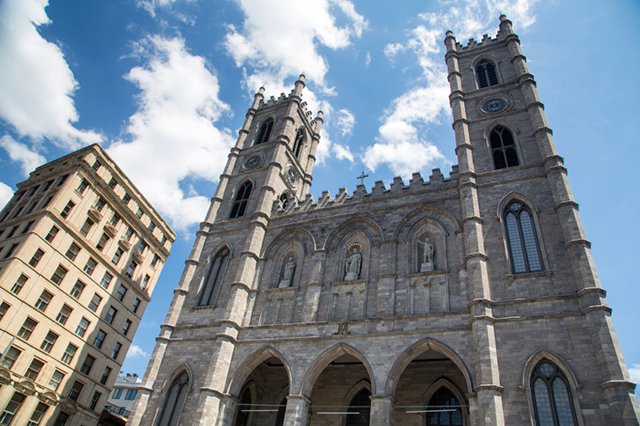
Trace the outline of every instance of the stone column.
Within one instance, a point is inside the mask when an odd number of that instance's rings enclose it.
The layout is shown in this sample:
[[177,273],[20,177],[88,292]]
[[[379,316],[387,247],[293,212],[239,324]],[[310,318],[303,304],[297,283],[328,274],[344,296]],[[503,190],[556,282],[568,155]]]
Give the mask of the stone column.
[[308,424],[310,405],[310,400],[306,397],[302,395],[287,395],[287,401],[284,424],[288,426],[305,426]]
[[393,397],[384,395],[372,395],[371,398],[370,426],[393,426],[394,422],[393,413],[394,401]]

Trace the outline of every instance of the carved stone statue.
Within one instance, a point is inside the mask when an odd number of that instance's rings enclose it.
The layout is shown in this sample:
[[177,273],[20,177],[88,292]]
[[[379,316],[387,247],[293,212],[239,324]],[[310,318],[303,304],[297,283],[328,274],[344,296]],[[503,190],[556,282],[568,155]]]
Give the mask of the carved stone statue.
[[288,256],[286,264],[285,262],[283,269],[282,277],[279,283],[278,288],[285,288],[290,287],[292,282],[296,266],[296,265],[292,256]]
[[434,264],[433,259],[435,249],[429,238],[425,238],[424,240],[418,240],[418,244],[419,244],[422,250],[422,262],[420,268],[420,272],[434,271]]
[[358,248],[354,248],[350,255],[347,258],[345,264],[345,270],[346,274],[344,279],[345,281],[356,280],[359,278],[361,266],[362,256]]

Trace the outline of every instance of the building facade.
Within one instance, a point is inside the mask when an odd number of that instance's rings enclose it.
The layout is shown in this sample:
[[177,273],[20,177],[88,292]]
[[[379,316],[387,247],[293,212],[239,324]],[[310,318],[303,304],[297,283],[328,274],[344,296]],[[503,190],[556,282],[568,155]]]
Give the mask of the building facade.
[[0,392],[0,424],[28,425],[96,425],[101,413],[176,235],[99,145],[92,145],[39,167],[23,182],[0,214]]
[[142,379],[136,374],[119,375],[113,386],[113,389],[111,393],[108,397],[105,409],[122,419],[126,421],[131,411],[138,392],[138,388],[142,381]]
[[201,227],[161,331],[129,422],[133,425],[550,425],[638,425],[638,407],[595,268],[562,160],[557,153],[533,79],[510,21],[501,15],[498,36],[461,46],[449,31],[444,39],[458,164],[446,179],[437,168],[427,180],[416,173],[407,184],[397,177],[388,188],[380,181],[368,192],[362,184],[350,195],[343,189],[333,198],[326,192],[315,202],[309,192],[323,114],[312,117],[301,98],[305,79],[301,76],[291,94],[265,100],[261,90],[255,97]]

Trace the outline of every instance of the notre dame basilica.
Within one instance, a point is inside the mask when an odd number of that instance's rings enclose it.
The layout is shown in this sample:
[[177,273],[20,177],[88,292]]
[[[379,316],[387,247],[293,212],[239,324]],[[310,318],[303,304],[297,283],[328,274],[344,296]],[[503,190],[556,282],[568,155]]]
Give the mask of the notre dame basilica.
[[129,425],[177,425],[350,425],[638,425],[639,409],[595,267],[568,180],[518,38],[509,20],[501,15],[497,36],[461,45],[449,31],[444,38],[457,162],[447,178],[436,168],[427,179],[416,172],[407,183],[398,177],[387,187],[379,181],[369,190],[360,184],[352,194],[342,190],[332,198],[326,191],[317,201],[309,193],[323,119],[320,112],[314,117],[302,100],[305,76],[300,77],[289,95],[265,100],[262,89],[256,94],[197,236],[161,330]]

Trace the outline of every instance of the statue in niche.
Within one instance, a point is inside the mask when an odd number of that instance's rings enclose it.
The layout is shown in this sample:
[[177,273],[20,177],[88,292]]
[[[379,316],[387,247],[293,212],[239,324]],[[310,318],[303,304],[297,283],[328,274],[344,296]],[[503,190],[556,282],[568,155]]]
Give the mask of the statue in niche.
[[359,244],[353,244],[349,249],[349,254],[346,260],[345,265],[345,275],[344,280],[347,281],[355,280],[359,279],[362,260],[361,247]]
[[293,256],[289,256],[286,261],[283,267],[282,276],[277,288],[286,288],[291,286],[296,266]]
[[435,248],[434,246],[428,237],[425,237],[424,240],[418,240],[418,243],[421,249],[422,253],[421,259],[422,261],[420,268],[420,272],[425,272],[434,271],[434,257]]

